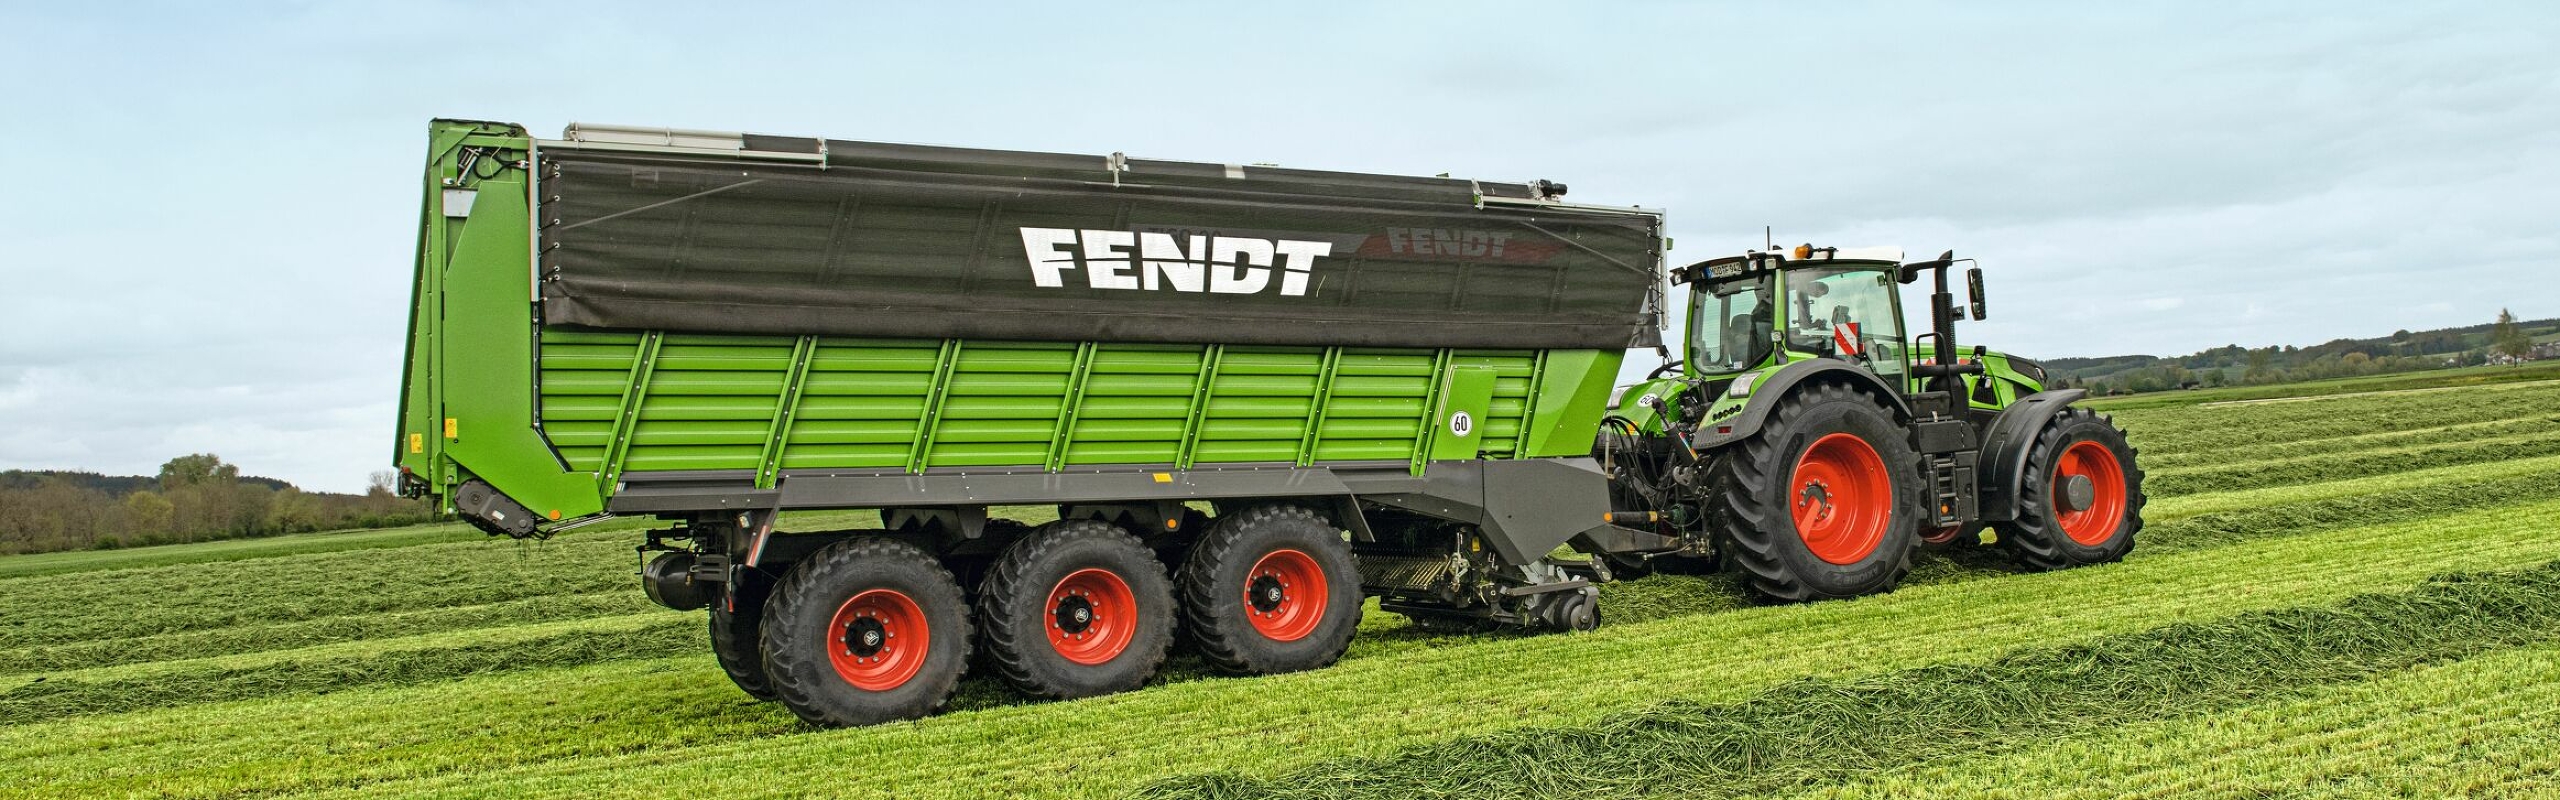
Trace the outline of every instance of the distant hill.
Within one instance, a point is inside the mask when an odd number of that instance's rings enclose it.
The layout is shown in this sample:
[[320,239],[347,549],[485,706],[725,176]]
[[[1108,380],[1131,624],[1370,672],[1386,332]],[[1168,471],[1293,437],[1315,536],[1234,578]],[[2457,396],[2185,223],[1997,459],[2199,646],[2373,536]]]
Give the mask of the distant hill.
[[[2403,330],[2372,338],[2340,339],[2306,347],[2290,345],[2249,348],[2234,344],[2177,357],[2142,355],[2046,359],[2040,361],[2059,385],[2092,389],[2097,394],[2144,392],[2185,387],[2273,383],[2401,372],[2490,363],[2491,324],[2485,324],[2414,332]],[[2560,342],[2560,318],[2516,322],[2538,343]]]

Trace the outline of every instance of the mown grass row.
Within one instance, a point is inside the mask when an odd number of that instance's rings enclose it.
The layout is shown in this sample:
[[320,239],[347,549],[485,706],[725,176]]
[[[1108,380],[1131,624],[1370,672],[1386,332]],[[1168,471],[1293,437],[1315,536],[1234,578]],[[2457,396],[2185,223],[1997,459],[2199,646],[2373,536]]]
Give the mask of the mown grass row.
[[2131,725],[2106,733],[2041,742],[2039,746],[1935,759],[1789,794],[1800,800],[1906,800],[1936,797],[2002,800],[2106,800],[2133,797],[2225,798],[2320,797],[2545,797],[2560,795],[2560,648],[2548,643],[2407,670],[2282,701],[2260,703],[2222,713]]
[[445,607],[239,626],[125,638],[95,639],[57,645],[0,650],[0,676],[29,672],[56,672],[122,665],[293,649],[364,640],[384,640],[465,630],[496,628],[648,612],[656,608],[639,592],[624,588],[595,594],[541,596],[484,605]]
[[487,536],[461,523],[441,523],[396,528],[291,534],[268,537],[142,547],[105,551],[70,551],[0,557],[0,580],[48,575],[265,558],[277,558],[353,550],[385,549],[423,544],[456,543],[483,539]]
[[700,620],[673,614],[651,613],[550,625],[534,625],[406,638],[385,645],[377,642],[194,660],[163,661],[32,679],[0,692],[0,721],[19,722],[181,705],[455,679],[483,673],[593,663],[605,659],[662,657],[700,652],[703,635]]
[[2146,476],[2146,488],[2164,496],[2324,482],[2407,470],[2532,458],[2560,453],[2560,433],[2543,433],[2397,448],[2383,448],[2291,458],[2155,471]]
[[500,603],[534,597],[585,594],[633,588],[636,563],[632,542],[618,536],[592,536],[536,543],[469,542],[314,554],[283,561],[259,559],[55,575],[11,580],[0,584],[0,648],[23,648],[325,618]]
[[2342,453],[2379,448],[2400,448],[2547,433],[2560,432],[2560,414],[2433,427],[2349,434],[2279,443],[2220,448],[2206,451],[2145,451],[2141,463],[2146,470],[2225,466],[2239,463]]
[[2560,637],[2560,560],[2524,570],[2446,576],[2407,591],[2358,595],[2334,606],[2247,613],[2206,623],[2189,623],[2008,656],[1985,664],[1946,664],[1843,680],[1806,679],[1735,704],[1672,703],[1575,727],[1532,726],[1405,751],[1387,758],[1316,764],[1263,779],[1213,773],[1155,785],[1147,795],[1202,800],[1313,798],[1516,797],[1740,796],[1838,780],[1956,750],[2002,750],[2135,722],[2215,712],[2336,682],[2358,680],[2419,664]]
[[2196,452],[2364,434],[2546,416],[2560,403],[2560,385],[2487,386],[2454,392],[2331,398],[2257,406],[2198,406],[2117,412],[2114,416],[2135,432],[2136,443],[2146,451]]
[[2263,609],[2330,602],[2359,591],[2410,584],[2436,572],[2538,563],[2560,557],[2547,528],[2560,503],[2543,503],[2497,519],[2431,520],[2247,543],[2072,572],[1930,586],[1852,602],[1760,608],[1607,627],[1590,635],[1501,639],[1445,648],[1414,648],[1313,673],[1244,680],[1201,680],[1086,701],[1000,707],[869,729],[807,733],[775,708],[745,703],[700,656],[493,675],[464,680],[0,727],[0,749],[18,757],[0,780],[0,795],[203,796],[311,790],[322,796],[765,796],[841,780],[847,764],[861,764],[865,789],[902,797],[989,796],[1011,792],[1097,796],[1210,763],[1256,772],[1508,729],[1528,718],[1579,725],[1668,697],[1709,703],[1738,700],[1804,675],[1844,676],[1904,669]]

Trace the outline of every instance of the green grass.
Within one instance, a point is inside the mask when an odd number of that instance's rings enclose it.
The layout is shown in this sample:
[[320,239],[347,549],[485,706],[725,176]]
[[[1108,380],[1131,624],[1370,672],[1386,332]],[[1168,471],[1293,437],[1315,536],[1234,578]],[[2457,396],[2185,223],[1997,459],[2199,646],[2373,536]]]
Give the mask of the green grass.
[[2014,800],[2103,800],[2132,797],[2254,798],[2282,797],[2548,797],[2560,795],[2560,647],[2548,644],[2400,671],[2374,680],[2339,685],[2302,697],[2269,701],[2210,716],[2188,715],[1986,756],[1935,759],[1789,795],[1800,800],[1880,800],[1935,796]]
[[[487,676],[470,680],[241,703],[218,703],[0,727],[0,749],[19,755],[20,774],[0,777],[0,793],[49,789],[89,796],[218,796],[324,784],[354,797],[383,792],[465,797],[551,795],[636,796],[663,790],[749,796],[823,780],[848,760],[865,764],[867,784],[910,797],[967,796],[987,786],[1018,786],[1083,796],[1106,795],[1203,764],[1258,771],[1502,730],[1530,721],[1581,723],[1669,699],[1733,701],[1803,676],[1870,674],[2064,644],[2184,621],[2336,601],[2356,593],[2411,584],[2432,574],[2560,559],[2560,545],[2535,521],[2428,521],[2273,539],[2069,572],[1927,586],[1858,601],[1740,610],[1605,627],[1592,635],[1507,638],[1354,659],[1326,671],[1259,679],[1198,680],[1088,701],[1002,706],[862,730],[807,732],[773,707],[745,704],[701,656]],[[124,758],[155,763],[140,782],[112,780]],[[380,743],[354,754],[329,746],[338,740]],[[469,736],[455,742],[454,721],[468,717]],[[2560,501],[2529,508],[2533,514],[2560,514]]]
[[2202,714],[2425,663],[2560,637],[2560,561],[2517,572],[2459,575],[2404,591],[2358,595],[2334,607],[2290,608],[2104,637],[2083,644],[2021,652],[1979,664],[1946,664],[1847,679],[1807,679],[1731,704],[1668,703],[1577,727],[1530,726],[1400,752],[1388,758],[1323,762],[1262,779],[1215,774],[1157,784],[1149,794],[1177,798],[1402,798],[1431,796],[1454,786],[1477,798],[1744,796],[1853,777],[1945,752],[2019,750],[2053,737],[2098,732],[2134,722]]
[[458,522],[385,529],[296,534],[178,545],[163,545],[113,550],[61,552],[0,556],[0,579],[93,571],[294,556],[343,551],[484,540],[486,535]]
[[[861,790],[904,797],[1119,794],[1178,775],[1214,772],[1248,783],[1326,764],[1382,763],[1535,727],[1582,731],[1671,703],[1730,707],[1818,679],[1836,688],[1891,675],[1958,673],[2120,638],[2334,604],[2357,594],[2402,592],[2437,572],[2511,569],[2560,559],[2559,385],[2506,384],[2250,405],[2153,404],[2121,412],[2155,477],[2150,529],[2126,564],[2051,574],[2021,574],[1991,550],[1950,550],[1924,557],[1906,588],[1887,596],[1806,606],[1756,607],[1729,578],[1658,577],[1603,587],[1604,629],[1588,635],[1432,635],[1373,611],[1344,662],[1328,671],[1253,679],[1216,677],[1182,655],[1145,691],[1078,702],[1032,704],[982,676],[965,682],[952,714],[863,730],[815,731],[729,687],[703,651],[702,617],[647,607],[632,584],[641,520],[618,520],[536,544],[493,540],[450,526],[0,559],[0,753],[0,797],[327,797],[787,797],[840,788],[858,771]],[[1925,796],[1932,757],[1875,760],[1873,775],[1911,777],[1872,791]],[[785,527],[806,530],[876,526],[869,514],[791,515]],[[2088,742],[2162,722],[2134,714],[2062,738]],[[2036,755],[1973,747],[1970,763],[1995,764]],[[1949,772],[1946,794],[1966,797],[1972,786]],[[1046,509],[1007,509],[1002,515],[1038,521]],[[2460,773],[2492,781],[2508,774],[2487,767]],[[2496,750],[2489,763],[2528,763]]]

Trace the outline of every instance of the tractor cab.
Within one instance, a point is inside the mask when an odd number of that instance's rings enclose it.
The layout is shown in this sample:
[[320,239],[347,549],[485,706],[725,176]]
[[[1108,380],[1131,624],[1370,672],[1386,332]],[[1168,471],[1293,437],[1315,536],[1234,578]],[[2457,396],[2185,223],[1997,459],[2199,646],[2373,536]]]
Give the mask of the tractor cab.
[[1793,260],[1776,253],[1761,253],[1716,260],[1693,266],[1702,274],[1727,276],[1700,282],[1691,296],[1687,374],[1701,378],[1727,377],[1759,368],[1783,350],[1786,358],[1835,358],[1855,363],[1888,380],[1901,381],[1908,371],[1906,340],[1896,285],[1902,252],[1893,248],[1834,249],[1799,247]]

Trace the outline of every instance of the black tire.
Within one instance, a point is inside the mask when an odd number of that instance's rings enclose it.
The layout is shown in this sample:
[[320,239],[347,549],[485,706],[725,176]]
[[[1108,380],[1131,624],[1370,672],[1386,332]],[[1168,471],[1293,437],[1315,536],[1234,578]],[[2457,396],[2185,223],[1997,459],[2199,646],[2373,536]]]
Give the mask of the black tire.
[[[1218,519],[1195,545],[1177,580],[1184,622],[1205,660],[1219,669],[1240,674],[1275,674],[1319,668],[1335,662],[1347,648],[1362,614],[1363,598],[1355,559],[1340,530],[1309,508],[1285,504],[1253,507]],[[1277,601],[1266,595],[1248,601],[1247,590],[1268,591],[1280,582],[1270,573],[1255,575],[1256,568],[1285,564],[1321,577],[1326,587],[1320,598],[1290,592],[1305,589],[1303,579],[1281,588]],[[1264,632],[1267,628],[1284,630],[1279,639]],[[1288,636],[1297,626],[1306,628],[1304,634]]]
[[[1910,571],[1920,506],[1917,456],[1889,411],[1865,393],[1838,384],[1824,383],[1802,386],[1783,398],[1758,434],[1719,453],[1709,477],[1709,520],[1730,542],[1729,561],[1741,567],[1748,584],[1759,595],[1781,603],[1851,597],[1889,591]],[[1821,557],[1799,529],[1792,509],[1800,499],[1831,507],[1827,486],[1815,487],[1821,493],[1798,497],[1804,487],[1792,486],[1796,474],[1817,442],[1835,442],[1826,448],[1844,448],[1847,441],[1828,438],[1841,433],[1867,446],[1890,489],[1874,502],[1883,502],[1884,522],[1871,550],[1842,564]],[[1843,559],[1859,551],[1856,545],[1824,546]]]
[[715,599],[709,609],[708,627],[713,653],[724,672],[737,687],[758,701],[771,702],[777,699],[768,676],[761,648],[761,625],[770,588],[770,581],[754,570],[741,569],[738,586],[723,599]]
[[[828,545],[794,565],[777,584],[765,609],[761,642],[769,679],[779,701],[808,723],[824,726],[855,726],[924,716],[942,707],[966,669],[971,640],[970,613],[955,579],[933,556],[911,544],[874,536],[861,536]],[[887,603],[902,624],[886,626],[885,638],[863,641],[847,638],[870,618],[856,615],[858,599],[870,604]],[[854,671],[874,666],[850,663],[867,653],[875,659],[914,659],[912,671],[894,681],[876,676],[872,686],[857,685]],[[911,643],[921,633],[927,644],[920,650],[900,650],[896,635],[902,629]],[[845,627],[838,627],[838,615],[853,615]]]
[[[1156,673],[1172,641],[1176,606],[1169,578],[1151,550],[1122,527],[1097,520],[1065,520],[1045,525],[1008,547],[995,561],[979,593],[977,611],[988,662],[1005,681],[1029,695],[1057,699],[1094,696],[1137,688]],[[1109,608],[1132,609],[1126,620],[1099,613]],[[1088,596],[1097,589],[1115,597]],[[1103,658],[1099,663],[1084,663],[1078,659]],[[1053,640],[1052,629],[1068,639]]]
[[[2118,561],[2130,552],[2144,523],[2140,514],[2147,500],[2142,490],[2144,474],[2137,464],[2137,452],[2110,419],[2081,408],[2066,408],[2046,425],[2029,452],[2018,495],[2021,504],[2014,521],[1996,524],[1997,540],[2018,563],[2038,571]],[[2068,455],[2076,452],[2113,458],[2120,480],[2116,496],[2123,506],[2121,515],[2110,529],[2099,517],[2079,518],[2068,505],[2071,499],[2062,469],[2086,463]],[[2092,485],[2092,501],[2105,494],[2107,487]]]

